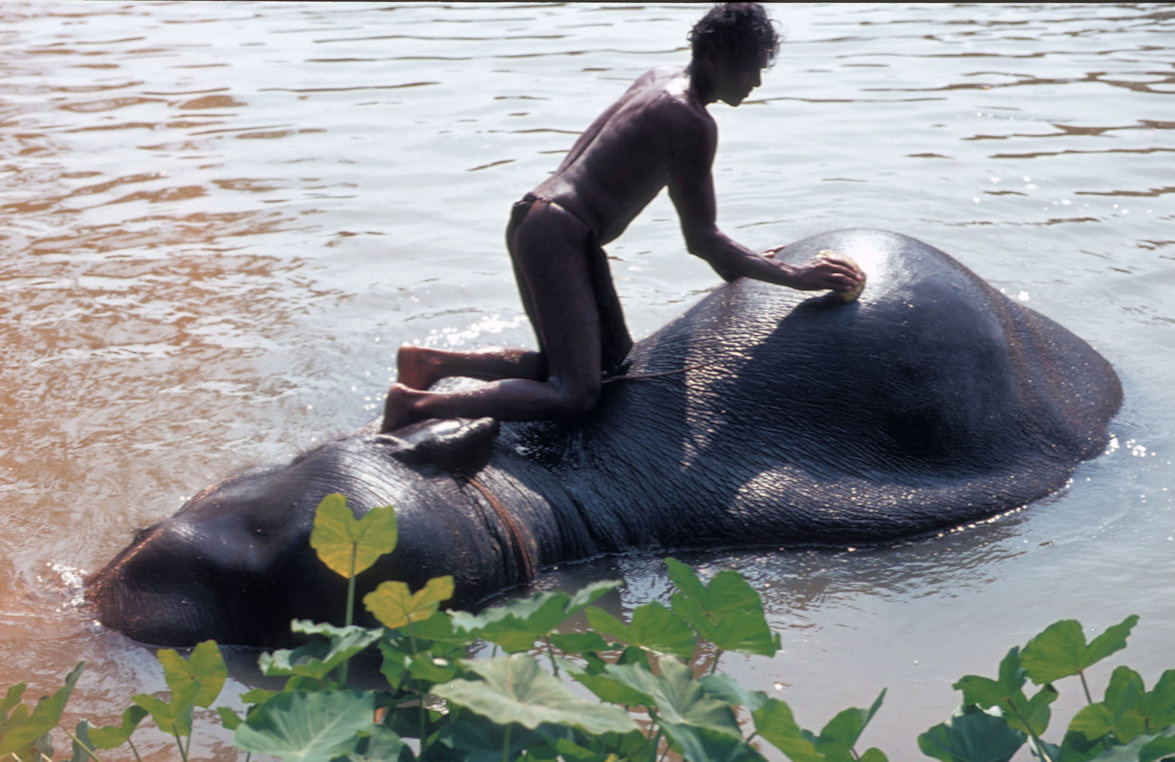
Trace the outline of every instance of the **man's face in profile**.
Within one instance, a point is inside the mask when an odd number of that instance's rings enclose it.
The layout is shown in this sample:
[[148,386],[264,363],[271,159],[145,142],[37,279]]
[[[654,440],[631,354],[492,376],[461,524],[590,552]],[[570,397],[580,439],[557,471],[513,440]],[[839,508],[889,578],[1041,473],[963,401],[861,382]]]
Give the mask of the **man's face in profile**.
[[761,73],[764,67],[762,57],[757,54],[716,56],[713,60],[712,69],[716,94],[719,100],[736,107],[757,87],[761,85]]

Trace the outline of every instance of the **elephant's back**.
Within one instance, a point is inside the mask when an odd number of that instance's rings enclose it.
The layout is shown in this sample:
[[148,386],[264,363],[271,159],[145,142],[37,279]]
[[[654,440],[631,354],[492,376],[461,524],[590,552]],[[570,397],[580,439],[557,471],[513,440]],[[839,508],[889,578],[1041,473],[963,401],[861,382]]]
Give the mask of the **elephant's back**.
[[[1100,452],[1106,442],[1106,425],[1121,403],[1121,388],[1111,365],[1083,340],[1050,319],[1003,295],[949,255],[916,239],[880,230],[849,230],[812,236],[788,247],[791,261],[803,261],[823,250],[842,252],[856,259],[870,276],[868,285],[858,302],[844,306],[831,296],[795,300],[796,293],[752,283],[737,284],[748,291],[734,300],[739,306],[733,321],[755,322],[760,303],[771,303],[771,312],[786,313],[761,342],[757,356],[789,378],[780,390],[806,402],[812,415],[829,415],[845,437],[864,437],[887,458],[954,468],[994,468],[1043,450],[1069,464]],[[826,397],[831,394],[852,403],[848,409],[829,412]]]
[[[620,485],[634,504],[696,511],[703,525],[693,522],[686,531],[700,539],[754,526],[764,542],[877,538],[909,534],[1023,505],[1060,487],[1077,462],[1100,451],[1122,394],[1112,367],[1087,344],[1056,323],[1009,300],[943,252],[912,238],[882,231],[854,230],[820,234],[787,246],[785,257],[802,262],[825,250],[853,257],[868,274],[868,286],[856,302],[743,280],[726,285],[635,348],[630,374],[654,377],[609,384],[598,413],[586,422],[560,426],[546,451],[574,458],[579,469],[606,473],[587,499],[605,499],[612,484]],[[656,487],[643,491],[634,486],[635,475],[657,473]],[[628,529],[640,533],[639,519],[623,519]],[[682,538],[661,535],[658,542],[679,542]]]

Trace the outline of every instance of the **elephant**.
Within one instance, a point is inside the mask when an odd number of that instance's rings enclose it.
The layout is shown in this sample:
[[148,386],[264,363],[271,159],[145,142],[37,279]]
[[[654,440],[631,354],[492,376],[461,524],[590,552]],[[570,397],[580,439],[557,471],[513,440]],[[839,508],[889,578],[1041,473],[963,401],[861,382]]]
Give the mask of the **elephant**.
[[199,492],[174,515],[138,532],[132,544],[88,580],[87,594],[105,625],[151,645],[187,645],[210,637],[224,644],[271,646],[289,641],[290,620],[338,621],[345,583],[317,560],[308,541],[316,506],[327,493],[342,493],[358,516],[381,504],[396,507],[399,547],[359,579],[361,591],[390,578],[417,588],[432,576],[454,575],[453,607],[472,607],[500,591],[528,583],[546,566],[618,552],[769,546],[834,546],[876,544],[923,535],[1017,509],[1063,487],[1079,462],[1105,452],[1110,421],[1122,402],[1122,388],[1110,362],[1067,329],[1002,294],[947,254],[912,237],[880,230],[852,229],[817,234],[787,245],[777,256],[797,263],[829,251],[853,258],[868,274],[868,286],[856,302],[740,279],[720,286],[632,350],[629,373],[606,384],[598,404],[585,416],[559,422],[425,421],[385,436],[372,425],[322,444],[284,464],[245,470]]

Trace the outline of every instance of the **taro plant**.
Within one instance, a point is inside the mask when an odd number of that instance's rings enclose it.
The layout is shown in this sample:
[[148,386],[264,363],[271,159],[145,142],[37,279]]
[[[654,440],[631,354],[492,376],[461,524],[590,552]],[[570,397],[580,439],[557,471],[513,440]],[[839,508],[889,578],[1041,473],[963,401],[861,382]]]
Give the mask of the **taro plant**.
[[[74,731],[62,728],[72,741],[72,761],[101,760],[99,753],[126,745],[138,760],[139,754],[130,737],[145,717],[150,716],[158,729],[174,738],[179,757],[188,761],[194,714],[197,707],[208,709],[217,698],[227,677],[227,668],[214,641],[206,641],[193,648],[188,659],[171,649],[163,649],[157,653],[169,691],[166,700],[150,694],[138,694],[131,699],[132,705],[125,710],[119,724],[106,727],[93,727],[85,720],[80,720]],[[66,678],[65,685],[52,696],[41,700],[31,713],[19,700],[25,685],[19,684],[9,689],[6,700],[0,704],[0,760],[40,761],[54,759],[50,731],[59,724],[67,700],[84,667],[82,662]]]
[[[886,762],[878,748],[858,750],[862,733],[881,707],[884,691],[866,708],[849,708],[835,715],[818,733],[801,728],[785,701],[742,687],[716,669],[722,652],[772,656],[780,648],[757,594],[738,573],[723,570],[704,582],[687,566],[668,558],[668,575],[676,587],[667,604],[653,602],[637,607],[625,621],[594,605],[617,584],[597,582],[576,593],[542,592],[476,613],[440,609],[453,592],[452,577],[435,578],[415,592],[399,581],[384,581],[361,601],[378,627],[354,625],[355,578],[397,544],[393,509],[377,509],[357,520],[341,495],[331,495],[319,505],[311,541],[321,560],[349,581],[343,626],[294,621],[291,630],[308,641],[297,648],[266,653],[259,658],[263,674],[285,678],[282,690],[255,689],[243,694],[244,717],[223,706],[213,716],[232,732],[237,749],[290,760],[431,762],[445,760],[567,760],[571,762],[657,762],[670,756],[692,761],[755,762],[768,753],[797,762]],[[1149,692],[1137,672],[1118,666],[1100,702],[1092,701],[1087,669],[1122,648],[1138,618],[1130,617],[1087,643],[1078,622],[1060,621],[1003,658],[996,679],[968,675],[955,684],[965,703],[955,717],[918,737],[923,753],[945,762],[1004,762],[1027,745],[1033,757],[1050,762],[1152,762],[1175,757],[1175,670],[1165,673]],[[50,731],[58,726],[70,737],[73,762],[98,761],[107,750],[125,746],[139,759],[132,737],[145,718],[174,739],[181,759],[189,757],[194,717],[213,706],[228,674],[215,642],[197,645],[186,658],[171,649],[158,652],[168,690],[165,696],[137,694],[117,725],[94,728],[82,719],[72,732],[60,726],[63,710],[84,665],[71,672],[61,689],[32,708],[21,702],[24,685],[12,686],[0,704],[0,760],[53,760]],[[1044,740],[1059,680],[1079,679],[1088,703],[1070,722],[1059,746]],[[348,666],[357,658],[378,658],[380,686],[359,691],[348,682]],[[586,620],[587,630],[569,626],[572,616]]]
[[[1101,702],[1094,702],[1085,673],[1090,667],[1126,646],[1126,639],[1139,617],[1131,615],[1087,643],[1081,625],[1075,620],[1057,621],[1020,648],[1014,646],[1001,661],[996,679],[967,674],[953,685],[963,694],[963,705],[951,720],[933,727],[918,737],[919,747],[927,755],[945,762],[960,762],[1009,760],[1026,742],[1034,758],[1051,762],[1149,762],[1175,758],[1175,669],[1164,672],[1153,689],[1147,692],[1140,674],[1123,665],[1113,671]],[[1071,719],[1059,746],[1042,739],[1051,719],[1050,706],[1059,694],[1053,683],[1075,676],[1079,681],[1087,704]],[[1028,682],[1040,687],[1030,697],[1024,692]]]

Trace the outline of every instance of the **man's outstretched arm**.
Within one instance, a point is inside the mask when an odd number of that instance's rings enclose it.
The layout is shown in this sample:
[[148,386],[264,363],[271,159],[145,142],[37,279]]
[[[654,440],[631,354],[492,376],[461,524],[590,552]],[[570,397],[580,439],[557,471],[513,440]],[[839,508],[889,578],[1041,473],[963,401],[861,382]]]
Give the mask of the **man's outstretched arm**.
[[716,224],[716,202],[711,171],[717,136],[711,126],[703,132],[693,150],[681,150],[675,155],[669,183],[669,193],[678,213],[687,249],[693,254],[707,261],[716,272],[727,281],[745,277],[803,290],[830,290],[847,291],[857,286],[861,276],[852,264],[835,258],[814,260],[800,266],[775,261],[742,246],[719,230]]

